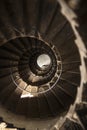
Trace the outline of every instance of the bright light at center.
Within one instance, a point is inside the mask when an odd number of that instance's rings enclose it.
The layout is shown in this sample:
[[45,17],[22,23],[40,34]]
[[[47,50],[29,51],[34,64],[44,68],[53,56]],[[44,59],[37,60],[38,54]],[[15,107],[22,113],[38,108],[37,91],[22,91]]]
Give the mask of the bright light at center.
[[50,59],[49,55],[45,54],[41,54],[37,59],[37,63],[40,68],[42,68],[50,65],[51,63],[51,57]]

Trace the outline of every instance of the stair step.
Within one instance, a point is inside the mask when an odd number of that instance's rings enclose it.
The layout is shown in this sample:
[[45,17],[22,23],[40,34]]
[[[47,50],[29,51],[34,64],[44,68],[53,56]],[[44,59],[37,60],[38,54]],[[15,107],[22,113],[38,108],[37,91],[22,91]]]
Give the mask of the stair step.
[[64,73],[62,74],[60,79],[63,81],[64,81],[68,82],[66,83],[71,82],[71,84],[74,84],[78,87],[80,84],[80,79],[81,79],[80,75],[77,75],[73,73],[71,74],[67,73],[69,74],[66,73]]
[[0,78],[4,78],[10,75],[12,74],[10,73],[15,74],[17,71],[18,73],[18,68],[17,67],[13,67],[11,68],[4,68],[0,69]]
[[20,115],[24,115],[27,116],[28,106],[28,98],[20,98],[15,109],[16,114]]
[[17,59],[18,60],[19,59],[19,55],[18,55],[15,53],[9,48],[10,49],[5,48],[5,45],[4,45],[0,47],[0,56],[4,56],[14,58],[12,59]]
[[50,108],[53,115],[56,116],[62,112],[62,110],[64,110],[62,106],[58,100],[57,99],[55,95],[50,91],[45,94],[45,95]]
[[39,108],[38,103],[38,97],[32,97],[28,99],[28,105],[27,103],[28,108],[27,112],[27,116],[31,118],[40,118]]
[[11,94],[7,100],[5,104],[6,107],[12,111],[15,112],[15,109],[20,99],[21,93],[22,95],[22,90],[21,90],[18,88],[16,88]]
[[4,88],[0,93],[0,101],[4,104],[12,93],[16,88],[16,85],[13,83],[11,83],[11,84],[5,87]]
[[80,74],[80,68],[79,70],[80,62],[81,61],[74,62],[76,61],[72,61],[70,62],[66,62],[62,63],[63,72],[72,71],[70,72],[75,72],[79,74]]
[[61,104],[65,109],[69,108],[70,104],[74,102],[73,101],[72,97],[71,97],[59,88],[60,87],[55,86],[53,89],[53,90],[55,93]]
[[66,81],[62,81],[61,78],[58,82],[58,84],[56,86],[58,87],[63,91],[69,96],[73,98],[74,99],[76,95],[77,91],[77,87],[75,85],[71,84]]

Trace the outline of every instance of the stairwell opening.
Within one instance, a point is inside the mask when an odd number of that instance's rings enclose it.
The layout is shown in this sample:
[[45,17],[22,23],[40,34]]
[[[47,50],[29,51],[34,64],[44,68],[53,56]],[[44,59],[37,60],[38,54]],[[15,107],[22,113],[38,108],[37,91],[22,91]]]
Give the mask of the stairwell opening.
[[50,67],[51,63],[51,59],[49,55],[47,54],[42,54],[38,56],[37,60],[37,64],[40,68],[40,69],[44,70],[42,69],[48,69]]

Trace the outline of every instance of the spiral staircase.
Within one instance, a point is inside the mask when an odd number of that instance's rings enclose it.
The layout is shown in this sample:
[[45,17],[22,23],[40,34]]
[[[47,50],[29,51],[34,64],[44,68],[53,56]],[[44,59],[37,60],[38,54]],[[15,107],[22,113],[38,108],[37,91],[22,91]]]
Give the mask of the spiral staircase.
[[[16,1],[8,0],[1,0],[0,3],[0,106],[8,112],[8,116],[6,117],[7,114],[3,114],[0,110],[0,115],[3,121],[7,123],[7,124],[11,124],[20,130],[21,130],[21,127],[27,129],[22,126],[18,119],[23,117],[25,121],[30,120],[33,122],[32,120],[40,121],[44,122],[46,120],[51,120],[56,118],[60,118],[61,116],[66,115],[71,105],[73,105],[75,101],[77,95],[77,91],[80,85],[81,77],[79,66],[81,65],[81,61],[79,52],[77,47],[75,43],[75,36],[71,27],[69,23],[66,18],[62,15],[60,11],[61,7],[56,0],[14,0]],[[74,122],[67,119],[63,125],[60,130],[83,130],[79,124]],[[87,109],[82,106],[80,111],[77,105],[76,111],[81,121],[87,129],[86,121],[85,124],[81,115],[83,108],[87,113]],[[9,121],[9,113],[13,114],[13,119],[15,116],[15,121]],[[33,130],[37,130],[42,130],[43,129],[38,127]],[[34,128],[29,128],[32,130]]]

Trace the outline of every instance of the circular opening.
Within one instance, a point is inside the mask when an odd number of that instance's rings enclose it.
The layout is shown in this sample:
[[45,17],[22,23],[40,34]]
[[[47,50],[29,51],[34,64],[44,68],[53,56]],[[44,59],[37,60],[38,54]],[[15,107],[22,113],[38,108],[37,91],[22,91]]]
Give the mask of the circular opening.
[[45,54],[42,54],[38,56],[37,60],[37,64],[41,69],[45,69],[49,67],[51,63],[51,59],[49,55]]

